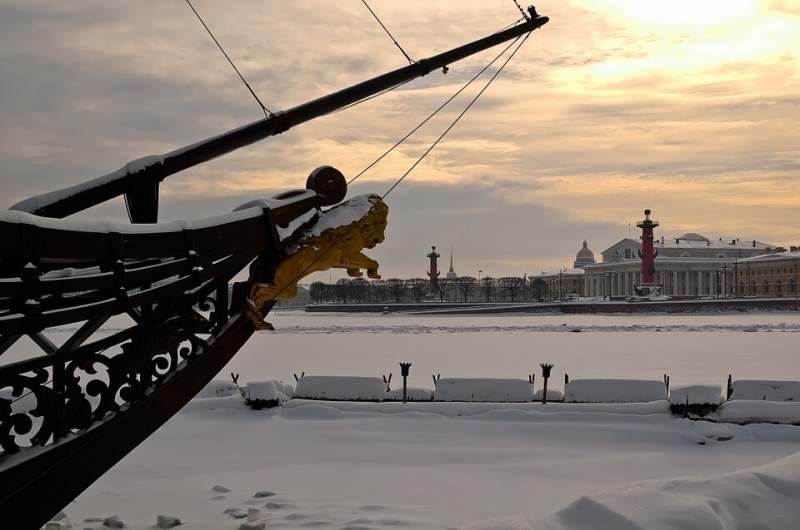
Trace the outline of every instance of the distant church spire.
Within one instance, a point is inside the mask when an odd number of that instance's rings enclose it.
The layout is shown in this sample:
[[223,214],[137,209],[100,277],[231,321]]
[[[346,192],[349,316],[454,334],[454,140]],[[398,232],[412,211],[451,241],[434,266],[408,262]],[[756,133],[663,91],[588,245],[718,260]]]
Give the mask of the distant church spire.
[[446,278],[449,279],[456,279],[457,275],[454,270],[453,261],[453,254],[452,247],[451,245],[450,254],[450,265],[449,270],[446,274]]

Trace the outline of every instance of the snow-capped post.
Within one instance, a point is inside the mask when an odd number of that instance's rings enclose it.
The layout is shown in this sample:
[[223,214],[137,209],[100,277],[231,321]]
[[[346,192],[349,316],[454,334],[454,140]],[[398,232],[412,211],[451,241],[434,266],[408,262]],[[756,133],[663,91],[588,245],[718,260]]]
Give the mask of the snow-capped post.
[[569,376],[566,372],[564,378],[564,382],[565,388],[569,383]]
[[407,378],[409,374],[411,363],[403,363],[399,363],[401,370],[401,374],[403,378],[403,403],[406,403],[407,399]]
[[543,385],[543,389],[542,404],[546,404],[547,400],[547,392],[548,380],[551,374],[551,370],[554,365],[552,364],[541,363],[540,365],[542,369],[542,374],[544,381]]
[[665,374],[664,375],[664,381],[666,388],[668,396],[669,394],[669,389],[670,379],[669,375]]
[[730,401],[732,396],[732,376],[733,375],[729,374],[727,382],[727,386],[726,399],[728,401]]

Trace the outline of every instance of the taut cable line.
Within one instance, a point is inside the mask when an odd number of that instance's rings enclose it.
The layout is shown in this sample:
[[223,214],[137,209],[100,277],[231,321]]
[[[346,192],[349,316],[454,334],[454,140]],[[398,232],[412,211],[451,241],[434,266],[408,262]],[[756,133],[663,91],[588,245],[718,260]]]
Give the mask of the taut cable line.
[[192,4],[190,0],[186,0],[186,2],[189,6],[208,33],[221,52],[259,105],[264,113],[266,118],[274,114],[271,111],[265,107],[254,91],[230,58],[212,32]]
[[529,32],[519,43],[516,48],[489,80],[486,84],[472,100],[447,128],[437,139],[401,177],[381,197],[382,200],[397,187],[410,173],[433,149],[449,132],[474,104],[496,78],[508,63],[514,56],[531,34]]
[[467,88],[490,67],[518,41],[519,36],[505,48],[489,63],[482,69],[471,79],[433,112],[408,133],[368,166],[351,179],[348,183],[349,185],[373,167],[400,145],[443,109]]
[[400,45],[382,22],[377,15],[371,8],[366,1],[367,0],[362,0],[362,2],[386,33],[392,40],[393,42],[405,57],[408,60],[409,64],[413,64],[414,62]]

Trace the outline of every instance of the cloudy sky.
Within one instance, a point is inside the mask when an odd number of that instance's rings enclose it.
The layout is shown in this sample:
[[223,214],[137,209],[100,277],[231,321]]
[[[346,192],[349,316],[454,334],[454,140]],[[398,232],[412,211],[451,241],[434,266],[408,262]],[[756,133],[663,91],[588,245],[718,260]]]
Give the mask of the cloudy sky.
[[[753,239],[785,246],[800,243],[800,7],[788,0],[673,0],[666,2],[631,0],[538,1],[537,10],[551,22],[535,32],[471,110],[425,160],[387,198],[391,216],[385,244],[368,253],[380,261],[384,278],[425,276],[430,245],[437,245],[446,263],[451,245],[459,275],[521,275],[570,266],[585,237],[596,254],[631,233],[647,207],[661,224],[656,233],[671,238],[692,231],[711,237]],[[0,179],[6,208],[24,198],[100,176],[144,155],[160,154],[262,118],[261,110],[184,1],[0,0]],[[337,167],[349,178],[357,174],[426,117],[501,51],[497,48],[451,66],[447,76],[437,72],[370,102],[320,119],[168,179],[162,186],[160,220],[191,219],[226,213],[242,203],[303,185],[310,170],[325,163]],[[408,63],[360,0],[336,2],[241,0],[234,2],[192,1],[265,105],[272,111],[283,110]],[[502,29],[521,17],[513,0],[462,0],[458,2],[371,0],[369,4],[412,59],[424,58]],[[386,192],[475,96],[480,84],[351,186],[351,194]],[[122,200],[83,213],[80,217],[125,220]]]

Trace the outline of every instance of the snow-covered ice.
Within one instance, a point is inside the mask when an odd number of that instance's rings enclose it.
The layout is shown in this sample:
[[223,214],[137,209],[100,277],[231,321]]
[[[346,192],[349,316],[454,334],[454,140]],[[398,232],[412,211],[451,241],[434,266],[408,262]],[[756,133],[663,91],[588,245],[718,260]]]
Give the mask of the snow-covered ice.
[[[671,416],[667,400],[644,403],[560,403],[334,402],[294,399],[275,409],[251,410],[236,387],[226,383],[233,371],[241,382],[292,381],[294,372],[377,378],[394,370],[392,392],[402,388],[397,362],[412,362],[409,386],[433,389],[432,373],[445,378],[536,378],[534,390],[541,389],[539,362],[555,364],[549,387],[561,391],[565,372],[575,380],[608,378],[658,381],[668,373],[673,389],[694,385],[721,386],[732,373],[734,380],[800,381],[796,334],[800,327],[800,313],[717,315],[508,315],[501,317],[446,317],[395,315],[324,315],[280,312],[269,316],[279,332],[257,334],[211,386],[64,510],[76,527],[94,528],[115,514],[132,530],[151,529],[161,513],[181,519],[183,527],[199,530],[236,529],[265,522],[267,527],[486,529],[683,529],[794,528],[800,516],[800,426],[765,423],[738,425],[737,418],[772,414],[786,423],[800,423],[800,402],[730,401],[716,414],[719,424]],[[246,522],[249,509],[258,509],[257,520]],[[564,328],[581,328],[585,333],[564,333]]]

